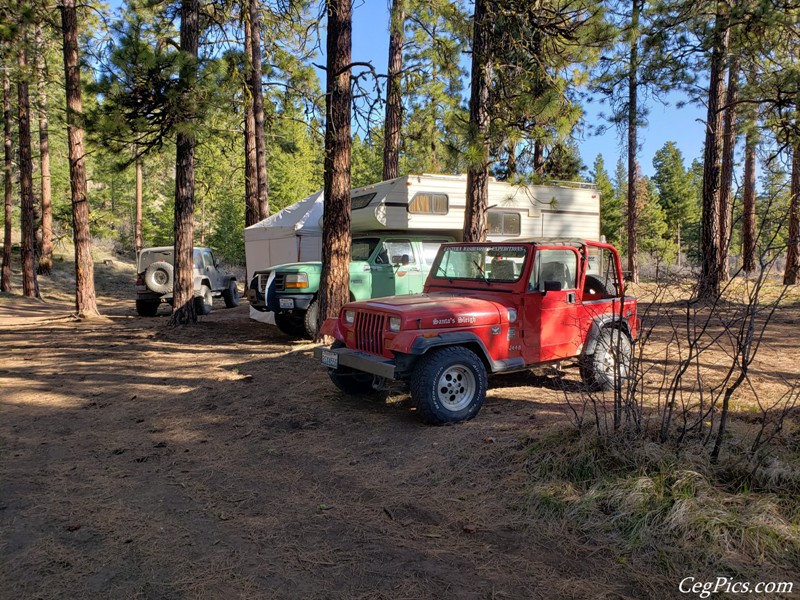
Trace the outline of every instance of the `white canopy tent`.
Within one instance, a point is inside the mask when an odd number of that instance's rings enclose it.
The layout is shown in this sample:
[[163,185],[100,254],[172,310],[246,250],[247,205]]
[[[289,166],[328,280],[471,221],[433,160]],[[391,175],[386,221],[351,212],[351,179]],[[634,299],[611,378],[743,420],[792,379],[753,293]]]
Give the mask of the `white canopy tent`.
[[323,192],[318,191],[298,202],[245,229],[244,233],[247,269],[247,282],[251,279],[255,271],[262,270],[272,266],[284,263],[321,260],[321,220],[323,212]]

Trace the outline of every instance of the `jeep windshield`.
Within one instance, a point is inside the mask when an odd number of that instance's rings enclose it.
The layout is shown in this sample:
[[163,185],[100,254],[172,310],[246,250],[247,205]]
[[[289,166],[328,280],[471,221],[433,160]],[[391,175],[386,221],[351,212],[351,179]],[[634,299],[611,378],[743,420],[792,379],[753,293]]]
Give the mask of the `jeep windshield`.
[[433,277],[444,278],[451,280],[469,280],[490,282],[517,282],[521,276],[527,253],[527,248],[523,246],[460,245],[442,247],[434,263],[432,271]]

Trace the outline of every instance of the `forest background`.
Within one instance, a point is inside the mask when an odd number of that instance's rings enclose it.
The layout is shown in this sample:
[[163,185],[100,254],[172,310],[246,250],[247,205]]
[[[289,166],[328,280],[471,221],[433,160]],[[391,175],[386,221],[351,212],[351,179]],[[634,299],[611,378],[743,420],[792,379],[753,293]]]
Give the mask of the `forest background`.
[[[697,118],[707,111],[717,3],[608,2],[589,12],[580,2],[566,2],[558,10],[583,17],[583,29],[559,31],[530,68],[509,44],[495,60],[501,72],[503,59],[514,65],[506,81],[499,76],[492,86],[493,115],[490,169],[495,178],[534,184],[554,179],[593,181],[602,193],[602,234],[631,255],[631,237],[647,265],[697,263],[702,254],[701,229],[705,123]],[[309,1],[258,2],[266,182],[257,214],[246,216],[246,111],[252,96],[245,82],[252,76],[244,32],[248,12],[234,2],[202,5],[199,75],[192,101],[199,117],[191,128],[196,136],[195,243],[214,246],[230,265],[244,264],[242,228],[322,188],[324,153],[324,6]],[[130,2],[114,8],[98,3],[78,7],[91,236],[112,244],[118,253],[132,255],[136,248],[137,165],[141,172],[142,245],[172,245],[175,186],[175,136],[180,129],[175,91],[169,88],[180,66],[178,5],[161,2]],[[797,30],[776,27],[791,22],[798,8],[784,3],[740,4],[722,67],[739,97],[732,100],[730,196],[727,209],[732,224],[727,243],[734,268],[743,261],[746,192],[759,178],[756,223],[760,254],[767,248],[786,248],[791,191],[792,133],[796,131]],[[401,103],[399,173],[463,173],[474,161],[468,114],[473,3],[412,0],[394,3],[402,8],[402,67],[398,75]],[[50,181],[53,238],[58,241],[73,237],[60,23],[54,8],[45,3],[8,3],[4,13],[30,30],[24,41],[29,63],[21,68],[16,56],[21,43],[16,26],[4,27],[4,71],[12,84],[26,80],[32,92],[32,150],[38,259],[49,252],[41,243],[48,216],[43,214],[43,182]],[[387,75],[386,58],[375,54],[388,46],[391,6],[372,0],[354,5],[352,187],[382,180]],[[49,177],[42,171],[42,141],[49,149]],[[11,93],[7,123],[17,111],[17,95]],[[592,139],[600,139],[602,150],[587,158]],[[754,39],[774,23],[774,38]],[[14,154],[11,179],[18,180],[19,162]],[[680,143],[663,136],[665,121]],[[18,131],[11,127],[12,148],[18,147]],[[19,230],[17,202],[10,218]],[[661,126],[649,132],[649,114]]]

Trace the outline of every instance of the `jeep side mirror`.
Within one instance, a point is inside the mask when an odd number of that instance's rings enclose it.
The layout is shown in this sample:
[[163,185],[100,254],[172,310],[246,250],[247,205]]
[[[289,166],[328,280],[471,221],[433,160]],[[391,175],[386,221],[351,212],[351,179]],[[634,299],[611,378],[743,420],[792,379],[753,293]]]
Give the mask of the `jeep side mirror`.
[[560,281],[550,280],[545,280],[544,285],[544,295],[548,292],[555,291],[562,291],[562,284]]

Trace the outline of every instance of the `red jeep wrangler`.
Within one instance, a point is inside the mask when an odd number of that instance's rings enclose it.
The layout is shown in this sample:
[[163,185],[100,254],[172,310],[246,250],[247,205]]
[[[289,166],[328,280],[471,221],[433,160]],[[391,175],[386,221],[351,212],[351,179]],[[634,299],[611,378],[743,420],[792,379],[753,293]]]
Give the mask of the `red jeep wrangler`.
[[638,330],[635,298],[625,297],[619,254],[610,244],[578,240],[533,239],[499,243],[444,244],[435,259],[422,294],[366,300],[345,304],[338,319],[326,319],[321,332],[336,338],[330,349],[320,347],[314,350],[336,386],[347,394],[361,394],[400,385],[408,386],[418,413],[426,422],[437,425],[468,420],[477,414],[485,400],[488,374],[516,371],[570,359],[578,359],[584,383],[596,389],[610,389],[627,375],[633,342]]

